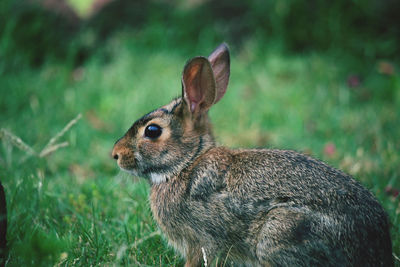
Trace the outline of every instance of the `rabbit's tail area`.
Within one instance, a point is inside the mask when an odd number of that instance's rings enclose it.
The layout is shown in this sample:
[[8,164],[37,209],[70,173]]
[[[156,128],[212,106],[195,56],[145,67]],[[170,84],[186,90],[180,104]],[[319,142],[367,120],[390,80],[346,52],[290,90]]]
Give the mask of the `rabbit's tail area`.
[[367,252],[369,248],[361,248],[354,245],[358,243],[357,236],[354,236],[346,230],[346,221],[334,219],[322,213],[314,214],[307,209],[283,207],[271,210],[268,215],[268,219],[262,225],[258,234],[258,240],[256,248],[256,253],[258,260],[262,266],[356,266],[384,266],[383,261],[385,261],[383,255],[372,255]]

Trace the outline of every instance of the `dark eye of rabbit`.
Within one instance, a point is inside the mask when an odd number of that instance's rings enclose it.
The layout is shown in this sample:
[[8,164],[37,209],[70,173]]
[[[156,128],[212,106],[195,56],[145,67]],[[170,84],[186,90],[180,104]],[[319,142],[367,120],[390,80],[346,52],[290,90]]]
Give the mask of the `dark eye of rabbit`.
[[149,125],[148,125],[145,130],[145,137],[152,139],[158,138],[161,134],[162,133],[162,129],[159,125],[153,124]]

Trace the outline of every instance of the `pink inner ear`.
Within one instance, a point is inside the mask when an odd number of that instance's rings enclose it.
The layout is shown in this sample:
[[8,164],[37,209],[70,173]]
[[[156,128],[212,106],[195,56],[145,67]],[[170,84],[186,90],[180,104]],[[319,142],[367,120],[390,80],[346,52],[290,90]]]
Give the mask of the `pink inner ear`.
[[211,66],[207,59],[202,57],[198,57],[193,59],[186,65],[184,70],[182,79],[184,94],[184,96],[189,106],[191,112],[193,113],[197,111],[204,111],[208,110],[213,103],[215,98],[215,81],[213,75]]
[[193,64],[188,70],[185,76],[186,77],[185,82],[186,87],[185,87],[188,99],[190,103],[190,106],[191,112],[195,112],[194,111],[204,98],[203,94],[203,90],[201,81],[202,75],[201,76],[202,68],[202,64]]

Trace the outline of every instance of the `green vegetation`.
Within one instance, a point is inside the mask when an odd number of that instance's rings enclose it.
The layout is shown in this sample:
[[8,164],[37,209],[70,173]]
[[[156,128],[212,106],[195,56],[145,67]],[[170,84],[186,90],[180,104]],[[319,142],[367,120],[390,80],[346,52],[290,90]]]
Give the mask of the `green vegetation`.
[[[335,1],[335,7],[324,6],[325,1],[314,1],[321,14],[306,10],[298,1],[279,1],[283,7],[269,2],[265,7],[257,0],[247,6],[238,0],[229,10],[207,4],[191,7],[180,4],[163,12],[164,1],[146,1],[145,17],[129,27],[119,27],[106,23],[113,17],[112,8],[108,17],[105,8],[100,15],[81,23],[79,28],[60,34],[61,22],[57,23],[35,11],[41,8],[18,7],[11,1],[4,1],[0,6],[0,90],[0,127],[20,138],[35,151],[39,151],[73,119],[79,114],[83,116],[56,143],[68,142],[68,146],[60,148],[45,156],[29,155],[26,149],[16,147],[10,137],[1,132],[0,161],[0,180],[6,191],[9,227],[8,232],[9,257],[6,266],[93,265],[160,266],[183,265],[182,261],[167,244],[153,221],[147,200],[149,188],[145,181],[120,172],[109,154],[113,145],[138,117],[180,95],[180,75],[185,62],[191,56],[208,54],[223,40],[231,44],[232,61],[231,79],[227,94],[210,112],[218,142],[231,147],[270,147],[303,151],[351,174],[374,193],[390,216],[394,253],[400,257],[400,98],[399,38],[391,24],[382,35],[377,35],[379,23],[371,12],[370,1],[353,1],[350,7],[341,7],[345,1]],[[369,20],[359,31],[352,23],[359,18]],[[237,10],[245,10],[244,23],[234,20]],[[300,26],[309,29],[310,36],[301,36]],[[307,12],[313,12],[315,24],[308,23]],[[299,27],[289,19],[296,10]],[[342,25],[334,17],[344,10]],[[27,17],[32,21],[21,29],[22,19]],[[327,9],[334,13],[325,17],[327,24],[321,22]],[[271,9],[271,15],[264,19],[261,12]],[[375,10],[387,12],[389,8],[384,6]],[[356,7],[364,7],[354,14]],[[17,8],[18,13],[8,12]]]

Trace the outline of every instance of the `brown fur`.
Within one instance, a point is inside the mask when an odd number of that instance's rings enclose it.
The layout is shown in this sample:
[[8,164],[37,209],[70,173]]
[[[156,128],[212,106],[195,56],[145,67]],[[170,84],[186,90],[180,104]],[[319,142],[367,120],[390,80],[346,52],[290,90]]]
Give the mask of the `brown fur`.
[[[212,53],[209,58],[197,57],[186,63],[182,78],[183,96],[146,115],[137,121],[114,146],[113,155],[122,169],[149,179],[151,186],[150,204],[154,218],[171,243],[186,259],[186,266],[202,266],[204,249],[208,262],[250,266],[393,266],[393,261],[388,219],[383,209],[370,192],[348,175],[308,156],[292,151],[261,149],[244,149],[234,150],[216,146],[207,112],[225,93],[229,77],[229,52],[224,43]],[[152,124],[160,125],[162,131],[159,137],[149,138],[145,133],[147,127]]]

